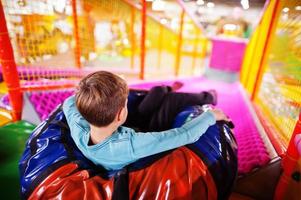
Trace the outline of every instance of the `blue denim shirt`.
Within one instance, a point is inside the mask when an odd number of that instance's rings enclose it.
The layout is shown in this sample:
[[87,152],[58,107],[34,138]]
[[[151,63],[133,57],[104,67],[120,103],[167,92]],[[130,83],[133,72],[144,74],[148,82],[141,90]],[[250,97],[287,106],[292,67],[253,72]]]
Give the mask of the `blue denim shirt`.
[[198,140],[202,134],[204,134],[208,128],[216,122],[213,113],[208,111],[188,122],[181,127],[159,132],[136,132],[133,129],[121,126],[109,137],[97,144],[93,145],[88,145],[90,136],[90,128],[89,124],[81,115],[77,109],[75,102],[75,97],[73,95],[64,101],[63,110],[70,128],[71,135],[77,146],[84,155],[94,163],[102,166],[108,170],[118,170],[129,164],[134,162],[139,159],[145,157],[192,143]]

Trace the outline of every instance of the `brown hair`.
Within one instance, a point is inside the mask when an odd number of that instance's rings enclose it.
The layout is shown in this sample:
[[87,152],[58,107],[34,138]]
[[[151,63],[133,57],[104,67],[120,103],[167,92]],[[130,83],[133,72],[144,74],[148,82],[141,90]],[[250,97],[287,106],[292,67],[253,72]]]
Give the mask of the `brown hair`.
[[81,115],[91,124],[95,126],[100,127],[106,126],[113,122],[114,119],[121,108],[125,106],[125,104],[128,94],[128,88],[126,82],[121,78],[109,72],[103,71],[99,71],[88,75],[81,80],[77,91],[75,97],[76,101],[76,105]]

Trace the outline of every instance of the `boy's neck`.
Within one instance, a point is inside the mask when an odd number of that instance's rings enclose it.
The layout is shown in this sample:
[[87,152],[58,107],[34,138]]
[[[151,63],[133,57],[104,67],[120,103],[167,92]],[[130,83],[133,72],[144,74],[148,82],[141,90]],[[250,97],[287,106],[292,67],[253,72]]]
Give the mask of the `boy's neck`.
[[101,142],[113,134],[113,133],[118,127],[113,123],[105,127],[98,127],[91,125],[90,126],[90,140],[92,144],[92,145],[97,144]]

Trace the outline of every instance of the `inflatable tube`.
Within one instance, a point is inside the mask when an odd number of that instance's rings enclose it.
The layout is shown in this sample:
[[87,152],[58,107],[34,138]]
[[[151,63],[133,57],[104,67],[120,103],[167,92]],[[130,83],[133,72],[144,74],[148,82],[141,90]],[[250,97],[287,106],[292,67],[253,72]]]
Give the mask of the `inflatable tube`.
[[[224,199],[228,197],[235,179],[237,171],[237,152],[235,140],[229,128],[223,124],[218,124],[211,126],[207,132],[196,142],[190,145],[144,158],[130,165],[119,171],[107,171],[100,166],[96,166],[86,158],[83,155],[77,148],[72,139],[63,113],[59,107],[46,121],[39,125],[31,135],[27,142],[25,150],[19,164],[21,180],[21,194],[23,198],[36,199],[44,198],[81,199],[171,199],[179,198],[186,199]],[[142,97],[138,94],[139,98],[129,98],[134,108]],[[195,116],[200,115],[200,108],[196,108],[189,113]],[[132,100],[137,100],[136,104]],[[180,114],[178,117],[182,118]]]
[[20,199],[18,192],[16,192],[20,190],[20,186],[18,166],[18,162],[22,153],[24,149],[24,145],[27,139],[33,130],[34,126],[27,122],[23,121],[19,121],[14,123],[9,123],[4,126],[0,127],[0,173],[1,199]]

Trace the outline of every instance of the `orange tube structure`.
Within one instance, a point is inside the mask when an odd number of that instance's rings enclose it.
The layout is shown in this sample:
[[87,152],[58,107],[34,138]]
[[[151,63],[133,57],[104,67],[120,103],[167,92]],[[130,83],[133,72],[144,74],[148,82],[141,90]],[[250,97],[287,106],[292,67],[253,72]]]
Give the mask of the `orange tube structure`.
[[180,21],[180,28],[178,38],[178,42],[176,55],[175,68],[175,76],[178,76],[179,74],[181,58],[181,54],[182,44],[183,35],[182,31],[183,32],[184,16],[185,14],[183,9],[182,9]]
[[80,55],[81,57],[80,44],[79,38],[78,25],[77,11],[76,4],[76,0],[72,0],[72,6],[73,20],[74,30],[75,46],[74,48],[75,58],[77,68],[81,68]]
[[300,112],[299,119],[296,124],[295,128],[288,147],[286,156],[283,159],[282,163],[283,169],[283,173],[276,188],[275,197],[276,200],[284,199],[284,196],[286,191],[288,187],[288,185],[298,161],[299,158],[300,160],[300,156],[298,152],[295,144],[294,141],[296,135],[301,133],[301,114]]
[[265,68],[264,68],[267,62],[268,55],[269,49],[270,48],[274,33],[275,33],[276,28],[281,11],[282,8],[281,3],[280,1],[275,1],[275,5],[272,17],[271,18],[270,27],[267,34],[267,40],[263,50],[263,54],[261,59],[259,68],[256,75],[256,81],[251,95],[251,99],[254,100],[257,95],[262,79],[264,71]]
[[146,0],[141,0],[142,5],[141,16],[141,24],[142,22],[141,29],[141,45],[140,62],[140,73],[139,77],[142,81],[144,79],[144,75],[145,61],[145,48],[146,30]]
[[12,45],[11,45],[7,27],[3,8],[1,1],[0,2],[0,61],[2,66],[2,70],[4,81],[6,82],[8,90],[9,98],[12,108],[12,117],[14,121],[20,120],[21,118],[22,106],[22,93],[20,87],[19,78],[14,57]]

